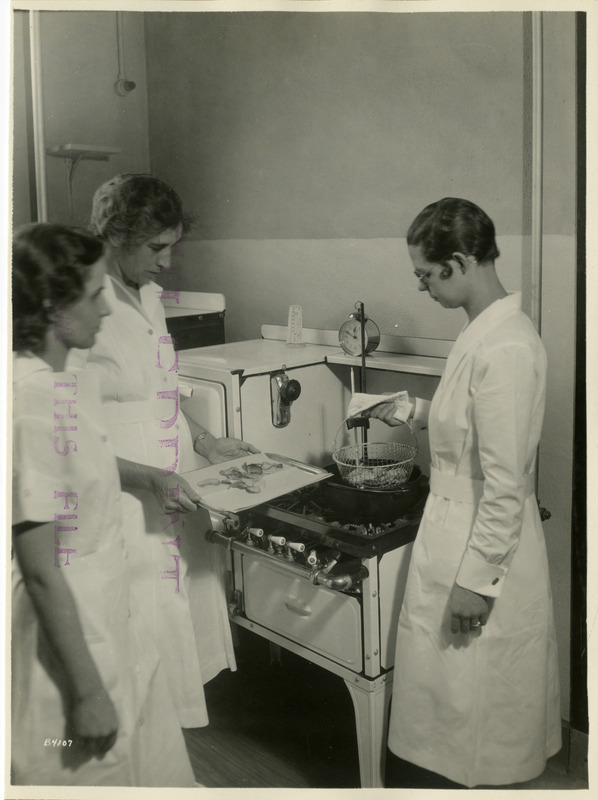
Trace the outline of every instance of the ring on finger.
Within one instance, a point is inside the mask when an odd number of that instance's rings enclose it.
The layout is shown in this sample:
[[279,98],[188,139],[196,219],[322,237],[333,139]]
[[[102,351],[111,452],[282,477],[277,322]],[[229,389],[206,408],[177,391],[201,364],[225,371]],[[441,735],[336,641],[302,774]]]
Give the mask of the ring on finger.
[[475,622],[472,622],[470,626],[472,628],[477,628],[481,626],[481,622],[479,620]]

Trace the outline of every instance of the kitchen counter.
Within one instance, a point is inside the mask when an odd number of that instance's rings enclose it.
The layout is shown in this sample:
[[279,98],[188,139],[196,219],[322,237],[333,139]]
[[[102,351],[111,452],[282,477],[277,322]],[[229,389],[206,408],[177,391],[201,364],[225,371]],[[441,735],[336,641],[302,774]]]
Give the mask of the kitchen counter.
[[[366,368],[383,371],[398,372],[439,377],[443,373],[447,357],[454,343],[450,340],[432,339],[420,337],[409,337],[383,334],[380,338],[380,343],[377,349],[366,357]],[[338,331],[315,329],[303,329],[304,341],[309,342],[308,347],[328,348],[326,355],[326,363],[349,366],[354,368],[361,367],[361,358],[349,356],[338,345]],[[287,328],[282,326],[262,325],[262,334],[264,339],[273,341],[286,339]]]
[[201,363],[204,368],[225,369],[245,375],[255,375],[290,368],[322,363],[326,361],[327,356],[340,353],[338,347],[314,344],[289,344],[284,341],[258,339],[191,349],[179,352],[179,365],[180,369]]
[[[434,376],[440,377],[443,373],[445,367],[446,359],[441,357],[433,357],[420,355],[380,352],[376,351],[366,357],[366,369]],[[361,359],[349,356],[342,351],[328,355],[326,359],[327,363],[345,365],[355,368],[361,368]]]
[[[253,375],[282,369],[321,363],[340,365],[356,368],[361,368],[361,359],[346,355],[338,345],[338,333],[330,331],[305,331],[305,339],[312,340],[302,344],[290,344],[286,342],[286,328],[275,326],[262,326],[267,338],[243,341],[190,349],[179,352],[179,363],[182,367],[196,365],[200,362],[204,367],[220,369],[224,368],[245,375]],[[380,344],[388,350],[378,349],[366,357],[366,369],[432,376],[438,377],[442,375],[446,361],[446,354],[453,343],[440,340],[420,340],[411,338],[383,336]],[[408,352],[392,352],[393,346]]]

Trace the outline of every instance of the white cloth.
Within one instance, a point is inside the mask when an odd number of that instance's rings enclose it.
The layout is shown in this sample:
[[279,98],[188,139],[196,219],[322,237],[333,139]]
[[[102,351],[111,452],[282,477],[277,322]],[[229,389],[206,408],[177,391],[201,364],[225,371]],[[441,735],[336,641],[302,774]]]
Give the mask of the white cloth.
[[[561,748],[558,666],[548,565],[544,537],[535,496],[529,491],[545,406],[546,355],[530,320],[520,311],[520,295],[511,295],[492,304],[462,331],[451,352],[430,409],[429,427],[432,470],[447,475],[441,495],[434,492],[434,479],[413,550],[397,636],[393,701],[389,729],[389,748],[400,757],[469,787],[481,784],[501,785],[533,779],[543,771],[547,759]],[[461,586],[491,597],[488,623],[476,634],[450,634],[447,600],[455,581]]]
[[393,415],[395,419],[404,422],[408,419],[412,407],[407,390],[390,394],[373,394],[354,392],[348,407],[347,416],[350,418],[358,415],[380,404],[394,402],[395,410]]
[[[203,686],[224,668],[236,669],[224,584],[225,551],[206,542],[204,533],[210,526],[209,515],[203,510],[189,514],[165,514],[155,496],[150,491],[140,491],[135,494],[143,502],[147,535],[132,533],[127,542],[136,571],[135,587],[142,603],[149,608],[161,656],[167,670],[182,727],[199,727],[208,723]],[[105,417],[116,454],[125,459],[181,473],[206,464],[194,453],[188,424],[179,406],[176,355],[166,328],[164,310],[160,301],[161,288],[153,282],[140,288],[140,303],[132,292],[117,279],[109,277],[106,282],[106,298],[114,312],[103,320],[102,329],[89,353],[73,353],[73,358],[87,359],[88,367],[98,372]]]
[[80,741],[63,748],[48,743],[53,739],[68,740],[64,708],[69,692],[65,676],[44,635],[15,558],[13,562],[12,641],[12,761],[13,783],[40,785],[192,786],[193,776],[174,705],[158,655],[140,614],[134,613],[127,557],[123,536],[122,506],[127,505],[127,526],[143,528],[143,515],[139,501],[121,494],[116,462],[105,430],[101,427],[99,398],[85,369],[78,373],[55,373],[39,358],[17,357],[14,362],[13,525],[25,522],[54,523],[55,546],[54,567],[59,568],[72,593],[89,650],[118,714],[119,727],[116,745],[101,759],[84,757]]

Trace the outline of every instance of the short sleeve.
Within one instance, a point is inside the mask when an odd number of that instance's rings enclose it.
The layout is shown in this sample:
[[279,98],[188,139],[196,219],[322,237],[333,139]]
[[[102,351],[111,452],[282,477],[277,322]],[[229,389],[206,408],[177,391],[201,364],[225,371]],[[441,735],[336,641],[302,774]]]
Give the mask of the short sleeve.
[[24,521],[43,522],[55,521],[56,515],[66,514],[77,505],[73,467],[73,455],[76,451],[76,441],[55,437],[53,419],[48,418],[24,416],[15,421],[13,440],[13,525]]

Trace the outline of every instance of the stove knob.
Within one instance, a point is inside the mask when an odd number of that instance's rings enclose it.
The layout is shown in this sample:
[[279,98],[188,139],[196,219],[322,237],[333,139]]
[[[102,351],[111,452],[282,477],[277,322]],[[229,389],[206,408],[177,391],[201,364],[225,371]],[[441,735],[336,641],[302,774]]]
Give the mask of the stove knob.
[[289,404],[298,398],[301,393],[301,384],[296,379],[290,379],[280,387],[280,394],[282,401]]
[[294,551],[302,554],[305,550],[305,546],[303,543],[295,542],[286,542],[286,550],[285,557],[290,561],[294,561],[293,552]]
[[287,542],[287,546],[291,549],[301,553],[305,551],[305,544],[301,543],[293,542]]

